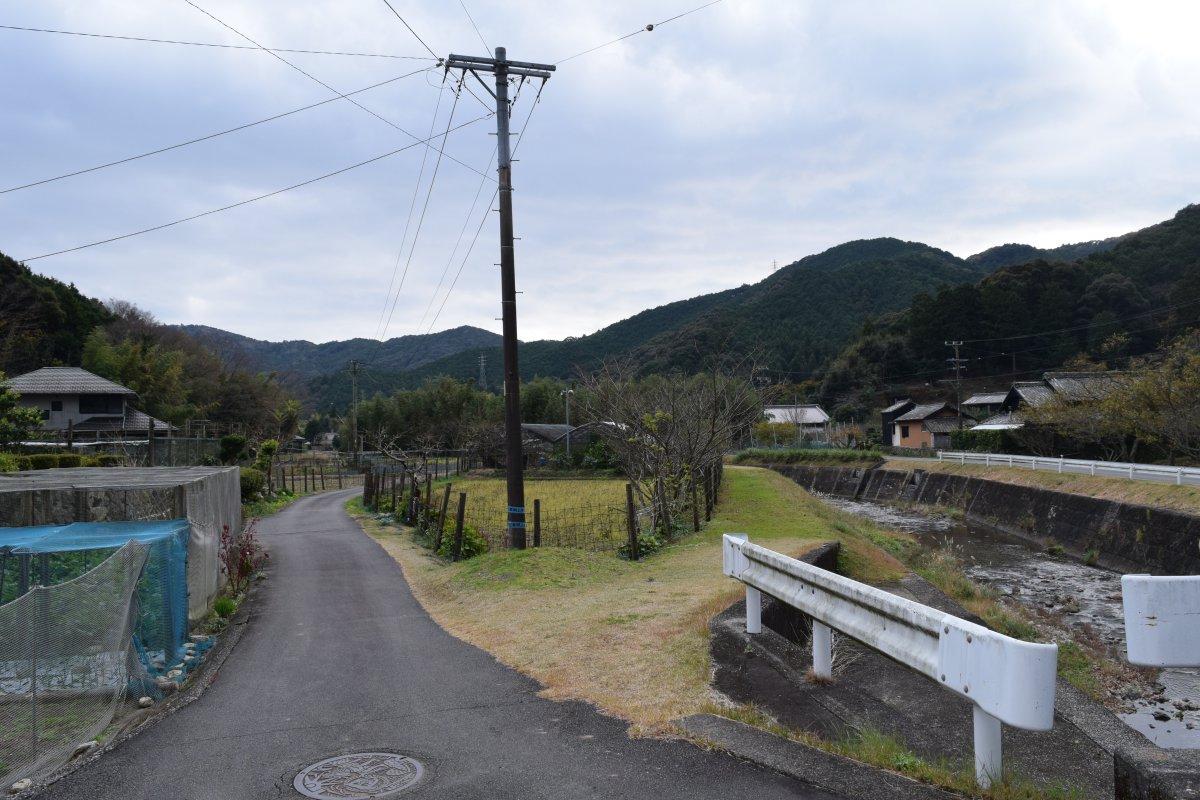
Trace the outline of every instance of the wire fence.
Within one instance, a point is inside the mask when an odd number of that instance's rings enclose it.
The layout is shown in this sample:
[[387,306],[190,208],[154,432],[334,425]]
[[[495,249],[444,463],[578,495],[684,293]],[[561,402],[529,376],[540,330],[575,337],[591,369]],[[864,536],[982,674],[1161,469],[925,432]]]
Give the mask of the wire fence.
[[[526,547],[565,547],[598,552],[615,552],[634,559],[689,531],[697,531],[712,517],[723,478],[723,467],[719,464],[702,471],[697,480],[680,497],[670,502],[660,480],[639,504],[631,487],[627,486],[625,503],[547,502],[536,496],[527,501],[524,526]],[[471,492],[455,492],[451,481],[434,489],[431,473],[376,470],[365,476],[363,503],[370,510],[391,514],[396,520],[422,529],[436,550],[447,536],[459,542],[477,535],[491,552],[514,547],[507,506],[492,494],[471,499]],[[451,557],[462,553],[458,544]]]

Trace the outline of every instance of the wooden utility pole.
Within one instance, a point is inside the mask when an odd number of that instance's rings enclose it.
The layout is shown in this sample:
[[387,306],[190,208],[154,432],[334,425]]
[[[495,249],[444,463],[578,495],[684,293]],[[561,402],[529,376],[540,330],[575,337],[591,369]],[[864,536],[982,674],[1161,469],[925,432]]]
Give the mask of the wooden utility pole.
[[361,366],[359,361],[351,359],[349,368],[351,379],[351,386],[352,392],[350,410],[351,447],[354,454],[354,465],[358,468],[360,461],[358,427],[358,378]]
[[[526,543],[520,403],[519,397],[520,379],[518,367],[516,302],[511,169],[509,78],[540,78],[544,83],[555,69],[555,65],[513,61],[507,60],[505,47],[496,47],[493,58],[450,55],[445,65],[446,70],[462,69],[464,79],[468,70],[492,95],[496,101],[498,186],[500,223],[500,254],[502,301],[507,495],[508,527],[513,548],[525,549]],[[491,72],[495,79],[495,91],[491,90],[480,76],[480,72]]]

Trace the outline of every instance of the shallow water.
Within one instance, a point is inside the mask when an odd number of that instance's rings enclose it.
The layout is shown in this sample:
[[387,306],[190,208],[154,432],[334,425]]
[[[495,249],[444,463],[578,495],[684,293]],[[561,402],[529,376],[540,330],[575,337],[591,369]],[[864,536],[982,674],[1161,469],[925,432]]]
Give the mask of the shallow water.
[[[989,528],[938,516],[928,516],[878,504],[818,494],[824,502],[843,511],[866,518],[884,527],[909,532],[928,546],[950,546],[963,563],[968,576],[1030,608],[1059,616],[1065,625],[1099,639],[1111,648],[1115,658],[1124,658],[1124,625],[1121,599],[1120,574],[1042,552],[1020,538]],[[1132,710],[1117,716],[1160,747],[1200,749],[1200,670],[1171,669],[1160,672],[1158,681],[1164,691],[1152,697],[1125,696],[1121,698]]]

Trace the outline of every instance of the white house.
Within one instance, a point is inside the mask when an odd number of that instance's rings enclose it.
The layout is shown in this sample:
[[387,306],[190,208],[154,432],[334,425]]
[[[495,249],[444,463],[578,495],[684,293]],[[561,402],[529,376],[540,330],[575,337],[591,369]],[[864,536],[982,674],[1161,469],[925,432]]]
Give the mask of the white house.
[[801,404],[799,405],[774,405],[765,407],[764,412],[769,422],[776,423],[788,423],[797,425],[803,433],[820,433],[825,431],[831,420],[830,416],[818,405],[812,404]]
[[70,429],[77,435],[98,439],[103,435],[123,435],[127,432],[144,436],[152,424],[156,435],[166,435],[171,428],[169,424],[151,417],[131,405],[137,396],[133,390],[77,367],[44,367],[35,371],[16,376],[3,382],[4,386],[18,392],[20,405],[40,409],[43,419],[42,430],[63,433]]

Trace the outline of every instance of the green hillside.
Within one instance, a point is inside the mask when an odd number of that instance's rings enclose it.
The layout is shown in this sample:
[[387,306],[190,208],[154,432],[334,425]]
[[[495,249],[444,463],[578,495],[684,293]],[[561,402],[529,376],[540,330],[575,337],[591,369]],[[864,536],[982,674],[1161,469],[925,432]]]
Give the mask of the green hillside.
[[907,311],[877,320],[836,357],[824,375],[821,402],[855,415],[871,404],[873,395],[946,378],[947,340],[962,340],[967,377],[1000,388],[1081,357],[1115,367],[1200,324],[1200,206],[1188,206],[1167,221],[1119,238],[1112,247],[1073,262],[1052,262],[1042,259],[1000,269],[977,282],[918,294]]

